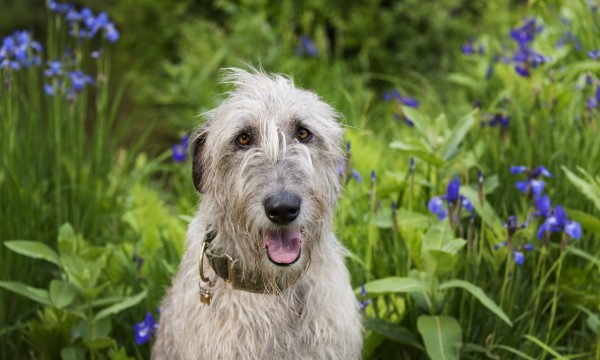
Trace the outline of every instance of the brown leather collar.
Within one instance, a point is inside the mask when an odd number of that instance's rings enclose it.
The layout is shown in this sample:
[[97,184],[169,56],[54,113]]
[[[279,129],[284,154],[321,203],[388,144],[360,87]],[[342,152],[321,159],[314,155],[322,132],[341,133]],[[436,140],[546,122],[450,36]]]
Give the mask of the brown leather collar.
[[[206,235],[200,256],[199,270],[202,281],[208,282],[208,278],[204,277],[202,264],[204,259],[205,254],[209,264],[216,274],[228,283],[235,289],[257,293],[261,293],[265,294],[269,293],[266,288],[262,277],[256,273],[244,273],[244,272],[239,262],[235,262],[233,258],[226,253],[218,255],[211,251],[208,246],[217,235],[216,231],[210,230]],[[279,292],[286,290],[278,288]]]

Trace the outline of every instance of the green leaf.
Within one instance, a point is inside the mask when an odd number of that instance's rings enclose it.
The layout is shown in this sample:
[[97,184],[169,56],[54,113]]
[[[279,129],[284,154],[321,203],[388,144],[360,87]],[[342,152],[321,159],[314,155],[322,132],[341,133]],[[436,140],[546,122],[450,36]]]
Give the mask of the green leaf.
[[453,83],[467,87],[471,89],[476,90],[481,86],[481,81],[476,80],[476,79],[466,75],[459,73],[450,73],[447,78],[449,82],[453,82]]
[[85,360],[86,358],[86,350],[82,348],[74,347],[66,347],[62,349],[61,350],[61,360]]
[[92,349],[97,350],[109,347],[113,345],[114,341],[112,338],[108,337],[103,337],[99,338],[89,339],[84,339],[84,343],[88,348]]
[[37,259],[42,259],[50,262],[60,266],[60,259],[58,254],[52,249],[48,246],[40,242],[35,241],[19,240],[12,241],[6,241],[5,246],[11,250],[22,255]]
[[373,355],[377,349],[383,342],[386,338],[384,336],[374,331],[367,331],[363,340],[362,359],[369,359],[373,357]]
[[72,303],[77,293],[74,286],[66,282],[58,280],[52,280],[50,284],[50,289],[49,296],[52,303],[58,308],[64,308]]
[[555,357],[555,359],[560,360],[566,360],[567,358],[561,355],[549,346],[540,340],[535,337],[531,335],[524,335],[524,338],[532,342],[540,347],[546,352]]
[[503,228],[503,222],[494,211],[489,202],[485,202],[483,208],[476,190],[470,187],[466,186],[461,186],[460,193],[469,199],[475,211],[481,218],[495,233],[500,239],[504,236],[501,232]]
[[455,239],[453,232],[449,224],[447,218],[445,220],[429,228],[427,232],[423,237],[422,246],[422,256],[423,262],[427,271],[433,274],[441,274],[452,270],[457,258],[456,253],[465,246],[466,241],[462,239]]
[[429,250],[437,250],[444,251],[444,246],[456,239],[455,238],[452,230],[447,219],[446,219],[430,227],[426,233],[423,238],[423,248]]
[[600,259],[599,259],[588,253],[574,246],[569,246],[568,248],[568,252],[583,258],[598,266],[600,269]]
[[590,181],[587,181],[576,175],[563,165],[562,169],[571,183],[586,197],[591,200],[600,212],[600,187],[591,181],[591,176],[587,173],[581,169],[580,170],[583,174],[587,176]]
[[433,294],[426,292],[411,292],[410,294],[416,306],[427,312],[436,311],[440,309],[443,299],[443,292],[439,291],[438,287],[439,285],[439,279],[432,274],[414,269],[409,272],[409,277],[419,281],[430,291],[433,289]]
[[95,317],[94,316],[94,321],[98,321],[109,316],[120,312],[126,309],[136,305],[144,299],[147,295],[146,290],[136,295],[127,298],[121,302],[104,309],[97,313]]
[[[379,295],[391,293],[400,293],[423,292],[427,292],[427,287],[420,281],[415,279],[402,277],[387,277],[369,282],[364,285],[368,295]],[[360,294],[361,288],[354,289],[356,294]]]
[[596,315],[589,315],[587,320],[586,322],[588,327],[597,335],[600,333],[600,318]]
[[69,223],[65,223],[60,227],[58,237],[58,246],[59,252],[63,255],[66,253],[71,253],[69,254],[75,253],[77,246],[77,238],[74,230]]
[[426,135],[425,125],[430,122],[426,115],[425,115],[418,110],[417,109],[405,106],[402,106],[401,108],[404,115],[413,122],[414,126],[418,131],[424,135]]
[[456,154],[458,148],[474,124],[476,123],[474,115],[476,114],[478,110],[474,110],[462,118],[459,122],[452,130],[451,134],[449,135],[445,144],[442,150],[442,159],[446,161]]
[[508,317],[499,306],[496,305],[495,302],[488,297],[481,288],[469,282],[461,280],[450,280],[440,285],[439,288],[441,290],[452,288],[460,288],[467,291],[477,298],[483,305],[511,327],[512,327],[512,323]]
[[397,140],[392,142],[389,146],[394,149],[398,149],[411,155],[413,155],[437,167],[441,167],[444,163],[444,162],[440,157],[436,155],[434,151],[427,145],[415,140],[407,139],[409,140],[403,141]]
[[448,360],[459,359],[459,353],[462,346],[462,330],[459,323],[455,318],[447,316],[433,316],[421,315],[417,321],[417,328],[423,339],[428,356],[433,360]]
[[19,282],[5,281],[0,281],[0,287],[4,288],[15,293],[40,303],[44,305],[51,306],[48,291],[42,289],[30,287],[24,284]]
[[523,359],[531,360],[535,360],[536,359],[514,348],[507,346],[501,345],[497,345],[493,348],[501,349],[512,353],[518,356]]
[[588,318],[586,322],[588,326],[595,334],[599,334],[600,332],[600,317],[595,313],[585,307],[580,305],[576,305],[575,307],[588,315]]
[[392,340],[401,344],[411,346],[420,350],[424,350],[423,346],[420,343],[418,338],[411,332],[407,329],[397,324],[391,323],[387,321],[380,319],[376,318],[366,317],[366,324],[368,328]]

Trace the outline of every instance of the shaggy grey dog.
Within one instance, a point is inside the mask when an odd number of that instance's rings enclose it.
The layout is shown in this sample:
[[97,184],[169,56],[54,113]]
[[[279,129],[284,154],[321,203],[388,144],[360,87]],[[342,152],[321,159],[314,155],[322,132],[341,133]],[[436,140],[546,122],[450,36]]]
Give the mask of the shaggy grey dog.
[[229,68],[225,81],[234,84],[234,89],[219,107],[207,113],[207,122],[192,136],[193,178],[202,199],[195,217],[188,229],[184,255],[171,289],[162,301],[160,323],[152,355],[155,359],[359,359],[362,343],[361,318],[342,255],[344,251],[332,230],[332,217],[340,190],[339,168],[342,157],[341,148],[342,130],[337,120],[338,114],[315,94],[295,87],[290,78]]

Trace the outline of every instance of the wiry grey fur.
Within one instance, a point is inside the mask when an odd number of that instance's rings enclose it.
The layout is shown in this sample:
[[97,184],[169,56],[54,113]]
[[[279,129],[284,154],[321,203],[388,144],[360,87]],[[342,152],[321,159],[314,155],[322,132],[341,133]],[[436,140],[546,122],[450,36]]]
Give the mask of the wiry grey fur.
[[[171,289],[162,301],[160,323],[152,355],[155,359],[359,359],[362,345],[361,319],[342,255],[344,250],[336,238],[332,228],[332,216],[340,190],[338,170],[342,156],[341,150],[342,130],[337,121],[338,114],[314,93],[295,88],[290,78],[229,68],[226,80],[234,85],[234,89],[220,106],[206,114],[207,122],[193,135],[191,147],[194,159],[194,179],[196,187],[202,194],[202,200],[195,217],[188,229],[184,255]],[[263,205],[266,196],[282,190],[298,194],[302,200],[300,213],[294,223],[304,228],[300,259],[290,266],[278,266],[268,261],[261,233],[276,226],[266,217]],[[203,240],[208,229],[217,231],[217,236],[210,245],[215,254],[227,253],[242,265],[244,272],[261,274],[271,294],[260,294],[234,289],[214,273],[205,260],[203,269],[211,281],[201,284],[212,291],[212,303],[208,305],[199,302],[198,287],[199,280],[198,263]],[[256,144],[247,149],[240,149],[234,141],[241,132],[250,132]],[[295,137],[299,125],[306,128],[314,135],[310,142],[302,143]],[[281,293],[276,289],[290,287]]]

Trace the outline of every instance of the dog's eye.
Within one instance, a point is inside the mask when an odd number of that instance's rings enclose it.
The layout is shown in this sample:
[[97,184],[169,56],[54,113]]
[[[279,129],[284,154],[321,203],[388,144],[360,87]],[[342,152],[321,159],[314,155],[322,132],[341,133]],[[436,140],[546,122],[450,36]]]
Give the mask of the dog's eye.
[[298,140],[302,142],[306,142],[308,141],[312,138],[312,134],[310,131],[303,127],[301,127],[297,130],[297,134],[296,135]]
[[243,133],[239,135],[238,135],[236,139],[236,143],[241,146],[246,147],[250,145],[251,141],[251,135],[247,133]]

